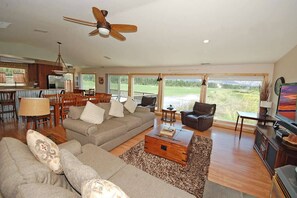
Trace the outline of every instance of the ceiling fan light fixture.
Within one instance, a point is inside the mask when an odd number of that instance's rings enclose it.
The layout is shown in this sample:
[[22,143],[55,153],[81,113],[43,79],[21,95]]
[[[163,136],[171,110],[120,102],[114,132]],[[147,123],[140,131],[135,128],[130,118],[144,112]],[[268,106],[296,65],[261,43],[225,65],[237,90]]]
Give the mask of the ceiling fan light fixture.
[[103,27],[99,27],[98,29],[100,34],[105,36],[109,35],[110,31],[109,29]]

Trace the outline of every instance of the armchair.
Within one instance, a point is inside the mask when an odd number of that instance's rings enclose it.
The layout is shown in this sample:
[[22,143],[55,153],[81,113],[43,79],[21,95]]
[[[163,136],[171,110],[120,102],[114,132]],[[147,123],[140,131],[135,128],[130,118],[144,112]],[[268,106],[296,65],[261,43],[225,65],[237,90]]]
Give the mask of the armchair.
[[140,106],[141,106],[149,108],[151,112],[154,112],[155,111],[156,99],[158,98],[154,97],[143,96],[141,100],[141,103],[137,105]]
[[182,124],[183,124],[196,129],[200,131],[204,131],[208,129],[212,126],[213,122],[213,118],[216,110],[216,104],[209,104],[197,102],[195,102],[195,104],[193,108],[193,111],[181,111],[181,116]]

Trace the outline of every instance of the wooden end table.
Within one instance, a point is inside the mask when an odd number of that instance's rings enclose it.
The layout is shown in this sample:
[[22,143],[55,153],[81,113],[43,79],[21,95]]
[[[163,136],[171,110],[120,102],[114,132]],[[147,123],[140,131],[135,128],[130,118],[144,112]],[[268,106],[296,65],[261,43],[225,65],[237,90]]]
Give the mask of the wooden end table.
[[163,108],[162,111],[162,116],[161,120],[167,122],[174,122],[176,121],[175,117],[176,109],[167,109]]
[[160,136],[160,132],[162,129],[163,125],[160,125],[156,128],[155,128],[149,133],[145,135],[145,140],[144,151],[165,158],[169,160],[174,161],[182,165],[187,165],[189,151],[191,147],[192,140],[194,133],[193,131],[182,129],[176,129],[175,135],[171,138]]

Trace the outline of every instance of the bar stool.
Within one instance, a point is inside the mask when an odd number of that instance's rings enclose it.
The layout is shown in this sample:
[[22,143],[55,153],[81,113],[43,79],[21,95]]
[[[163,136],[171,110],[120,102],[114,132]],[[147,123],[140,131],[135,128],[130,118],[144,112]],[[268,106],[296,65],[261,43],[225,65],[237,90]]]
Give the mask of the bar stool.
[[15,99],[16,91],[1,91],[0,94],[0,104],[1,108],[0,113],[1,114],[0,119],[1,120],[3,121],[4,119],[4,114],[9,113],[11,114],[12,113],[14,118],[18,119],[18,117],[16,107],[16,103]]

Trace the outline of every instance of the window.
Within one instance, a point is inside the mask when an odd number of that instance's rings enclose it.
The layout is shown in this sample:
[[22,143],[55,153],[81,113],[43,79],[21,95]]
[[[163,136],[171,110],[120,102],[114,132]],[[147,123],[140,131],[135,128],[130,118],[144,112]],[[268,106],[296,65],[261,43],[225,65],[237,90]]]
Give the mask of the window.
[[26,84],[26,79],[25,75],[26,71],[25,69],[18,68],[14,68],[0,67],[0,86],[25,86]]
[[124,101],[127,99],[128,93],[128,76],[126,75],[108,75],[108,93],[111,93],[113,98],[120,101]]
[[135,76],[134,79],[133,93],[135,102],[139,104],[140,103],[143,96],[150,96],[157,97],[158,93],[158,87],[157,76]]
[[[208,83],[206,103],[213,103],[217,105],[216,109],[215,118],[219,120],[235,122],[237,118],[237,111],[254,112],[258,112],[259,108],[259,86],[261,85],[263,77],[258,77],[242,76],[238,77],[234,76],[228,76],[224,77],[210,77]],[[255,124],[255,121],[247,120],[246,122],[251,124]]]
[[202,81],[200,76],[194,76],[189,77],[185,76],[175,76],[173,77],[165,77],[164,95],[163,102],[163,108],[165,108],[171,105],[178,111],[185,110],[192,110],[195,102],[200,100],[200,93],[201,83]]
[[97,88],[95,87],[96,81],[96,75],[94,74],[81,74],[81,88],[85,90],[93,89]]

